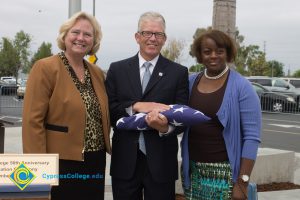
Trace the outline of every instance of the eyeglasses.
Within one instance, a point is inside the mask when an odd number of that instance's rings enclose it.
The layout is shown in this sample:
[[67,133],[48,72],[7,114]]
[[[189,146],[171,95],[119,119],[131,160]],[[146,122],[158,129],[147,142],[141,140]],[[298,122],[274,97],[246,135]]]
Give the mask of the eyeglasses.
[[139,33],[146,38],[151,38],[154,33],[155,37],[155,38],[160,39],[162,39],[166,37],[166,34],[162,32],[156,32],[146,31],[143,31],[139,32]]

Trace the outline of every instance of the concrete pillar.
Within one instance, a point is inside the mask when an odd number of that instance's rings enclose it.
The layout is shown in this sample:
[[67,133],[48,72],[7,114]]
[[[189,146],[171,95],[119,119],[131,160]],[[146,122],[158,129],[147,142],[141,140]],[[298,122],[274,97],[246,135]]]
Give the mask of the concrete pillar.
[[235,40],[236,24],[236,0],[214,0],[213,11],[213,17],[212,28],[218,30],[222,31],[228,34],[231,38]]

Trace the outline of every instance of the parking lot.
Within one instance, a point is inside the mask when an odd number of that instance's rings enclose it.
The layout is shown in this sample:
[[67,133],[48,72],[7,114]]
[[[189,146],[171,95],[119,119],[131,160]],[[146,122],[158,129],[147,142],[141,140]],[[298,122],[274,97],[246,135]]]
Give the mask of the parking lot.
[[263,124],[262,128],[261,141],[262,139],[261,147],[266,147],[279,149],[295,151],[296,152],[300,152],[300,115],[298,114],[271,113],[267,113],[263,112],[262,124]]
[[18,100],[16,97],[16,95],[0,95],[0,119],[7,121],[13,122],[14,124],[14,126],[21,126],[22,118],[21,119],[22,114],[23,104],[23,100]]

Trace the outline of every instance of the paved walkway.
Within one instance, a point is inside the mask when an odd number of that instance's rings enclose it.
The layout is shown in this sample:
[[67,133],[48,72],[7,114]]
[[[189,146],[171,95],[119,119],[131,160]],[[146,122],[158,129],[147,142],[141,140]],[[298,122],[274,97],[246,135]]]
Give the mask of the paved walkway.
[[[7,153],[22,153],[21,127],[8,127],[5,131],[5,139],[4,152]],[[265,192],[259,192],[258,195],[259,200],[299,200],[300,198],[300,190],[283,190],[285,191]],[[111,180],[109,175],[110,157],[108,154],[107,158],[107,162],[105,184],[105,200],[112,200],[111,184]],[[296,162],[297,169],[295,172],[294,184],[300,184],[300,153],[296,153],[296,158],[298,158],[294,161]]]

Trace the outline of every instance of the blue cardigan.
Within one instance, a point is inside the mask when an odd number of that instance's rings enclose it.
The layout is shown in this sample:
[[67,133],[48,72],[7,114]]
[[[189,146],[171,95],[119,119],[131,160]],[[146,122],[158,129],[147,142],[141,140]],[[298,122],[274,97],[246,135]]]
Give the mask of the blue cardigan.
[[[260,102],[258,97],[249,81],[233,70],[230,70],[227,84],[221,106],[217,113],[217,116],[224,128],[223,133],[223,138],[224,138],[228,156],[233,176],[233,181],[236,182],[240,168],[240,162],[242,157],[254,160],[256,159],[258,147],[260,143],[261,121],[261,113]],[[182,151],[183,185],[186,189],[190,187],[188,140],[189,127],[188,127],[183,136],[181,144]],[[192,74],[189,79],[189,88],[190,94],[193,85],[198,75],[199,74]]]

